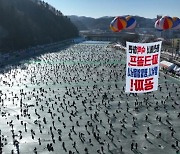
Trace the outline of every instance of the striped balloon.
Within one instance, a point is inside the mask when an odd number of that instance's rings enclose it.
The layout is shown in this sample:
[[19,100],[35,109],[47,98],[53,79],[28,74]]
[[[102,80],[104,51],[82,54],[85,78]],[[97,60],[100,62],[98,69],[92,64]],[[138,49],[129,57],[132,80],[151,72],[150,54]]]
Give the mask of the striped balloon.
[[117,17],[116,16],[110,24],[110,27],[113,32],[119,32],[124,29],[126,28],[127,23],[125,18],[120,16]]
[[127,24],[126,29],[131,29],[135,28],[136,24],[136,20],[131,16],[126,16],[126,18]]
[[159,22],[160,28],[161,26],[163,30],[167,30],[171,28],[172,28],[173,24],[173,22],[172,18],[168,16],[165,16],[160,19],[160,24]]
[[119,32],[117,25],[116,27],[115,25],[117,18],[118,17],[114,18],[112,22],[110,23],[110,27],[113,32]]
[[163,30],[161,26],[160,28],[160,19],[158,19],[155,23],[155,25],[154,25],[157,30],[162,31]]
[[180,19],[178,17],[174,17],[172,18],[173,24],[172,29],[177,30],[175,29],[180,29]]

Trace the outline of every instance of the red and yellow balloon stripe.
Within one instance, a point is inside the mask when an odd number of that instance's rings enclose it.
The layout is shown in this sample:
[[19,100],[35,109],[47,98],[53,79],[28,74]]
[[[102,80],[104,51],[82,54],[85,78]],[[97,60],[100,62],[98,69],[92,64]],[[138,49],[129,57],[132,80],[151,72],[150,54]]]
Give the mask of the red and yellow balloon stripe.
[[172,18],[168,16],[166,16],[162,17],[162,18],[157,20],[155,23],[155,25],[154,25],[157,30],[161,30],[176,29],[180,29],[180,19],[178,17],[174,17]]
[[119,17],[115,17],[112,21],[110,25],[110,29],[114,32],[119,32],[124,29],[128,29],[127,30],[135,28],[136,24],[136,20],[131,16],[117,16]]

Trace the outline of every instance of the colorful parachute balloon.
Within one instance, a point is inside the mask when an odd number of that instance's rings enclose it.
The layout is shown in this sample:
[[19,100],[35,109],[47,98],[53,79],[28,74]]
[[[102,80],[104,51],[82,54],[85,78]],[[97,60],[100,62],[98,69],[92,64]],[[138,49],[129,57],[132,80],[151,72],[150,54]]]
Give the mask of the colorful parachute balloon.
[[117,18],[114,18],[112,22],[110,24],[110,29],[114,32],[119,32],[119,30],[116,24],[116,22]]
[[126,16],[126,18],[127,24],[126,29],[131,29],[135,28],[136,24],[136,20],[131,16]]
[[180,29],[180,19],[178,17],[174,17],[172,18],[173,24],[172,29],[177,30],[175,29]]
[[127,23],[125,18],[120,16],[117,17],[116,16],[110,24],[110,27],[113,32],[119,32],[124,29],[126,28]]
[[168,16],[165,16],[161,18],[159,22],[161,22],[159,24],[161,29],[162,28],[163,30],[167,30],[171,28],[172,28],[173,24],[173,22],[172,18]]
[[161,26],[160,28],[160,19],[158,19],[155,23],[155,25],[154,25],[157,30],[162,31],[163,30]]

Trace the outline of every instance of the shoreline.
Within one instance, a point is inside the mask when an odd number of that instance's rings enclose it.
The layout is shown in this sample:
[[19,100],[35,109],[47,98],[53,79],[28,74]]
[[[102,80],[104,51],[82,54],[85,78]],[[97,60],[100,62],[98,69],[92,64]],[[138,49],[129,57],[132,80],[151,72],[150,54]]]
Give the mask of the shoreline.
[[[75,43],[71,41],[73,40],[70,41],[72,42],[68,42],[71,40],[67,40],[67,43],[63,44],[61,44],[65,41],[59,42],[58,42],[51,44],[40,45],[40,46],[30,48],[29,50],[29,48],[21,51],[25,52],[23,53],[19,52],[19,50],[13,52],[13,57],[12,55],[6,60],[4,57],[3,62],[1,60],[0,65],[0,70],[1,70],[9,66],[10,65],[18,65],[23,61],[30,60],[31,58],[35,59],[42,54],[48,53],[57,52],[60,50],[67,48]],[[7,53],[10,54],[12,53]]]

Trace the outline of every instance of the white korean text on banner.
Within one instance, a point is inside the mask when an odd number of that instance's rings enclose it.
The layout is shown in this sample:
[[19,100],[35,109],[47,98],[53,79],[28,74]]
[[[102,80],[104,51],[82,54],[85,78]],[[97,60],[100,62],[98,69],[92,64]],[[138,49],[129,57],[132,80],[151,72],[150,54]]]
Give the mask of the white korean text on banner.
[[126,90],[124,91],[131,93],[142,93],[154,91],[158,89],[159,66],[160,56],[160,54],[162,41],[158,41],[160,42],[144,43],[136,43],[126,42],[127,59],[126,66]]

